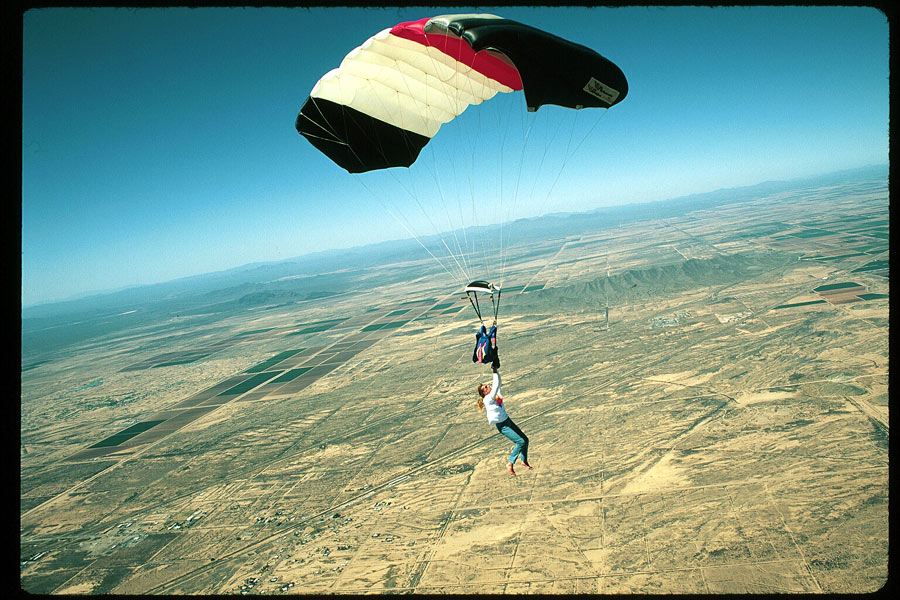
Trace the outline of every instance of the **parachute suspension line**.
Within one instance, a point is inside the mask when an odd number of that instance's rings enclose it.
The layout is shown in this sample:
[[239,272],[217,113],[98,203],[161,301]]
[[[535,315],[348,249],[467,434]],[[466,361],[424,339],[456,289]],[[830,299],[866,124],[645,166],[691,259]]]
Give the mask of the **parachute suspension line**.
[[[484,266],[487,262],[483,239],[479,230],[479,226],[477,214],[475,190],[472,175],[474,171],[474,150],[472,150],[469,163],[465,168],[467,179],[471,209],[470,227],[471,235],[467,235],[467,252],[471,253],[473,266],[473,270],[480,268],[483,272]],[[475,111],[479,132],[481,129],[482,118],[481,111]],[[477,250],[479,240],[481,243],[481,251],[480,267],[476,265],[479,261]],[[471,236],[471,242],[468,240]]]
[[[472,172],[474,168],[474,151],[468,154],[462,151],[465,146],[471,148],[472,144],[462,144],[465,137],[460,123],[463,119],[456,118],[454,122],[457,144],[456,152],[449,153],[460,157],[464,163],[466,158],[470,159],[464,170],[467,176],[470,197],[473,209],[471,225],[477,224],[474,210],[475,204],[474,189],[472,181]],[[459,60],[454,60],[455,73],[450,77],[455,77],[455,81],[465,80],[468,89],[454,86],[456,96],[454,100],[457,104],[461,103],[462,94],[467,92],[476,98],[484,96],[475,94],[471,78],[468,73],[463,74],[461,67],[463,63]],[[470,254],[469,235],[469,228],[463,215],[462,202],[462,194],[457,194],[456,199],[464,241],[465,254],[468,258]],[[469,267],[474,271],[474,253]],[[477,116],[480,122],[480,112],[476,110]],[[471,69],[473,63],[465,66]],[[476,233],[473,228],[472,235]],[[472,247],[474,249],[474,237]],[[465,112],[465,108],[460,114]]]
[[[431,164],[424,168],[431,170],[431,176],[435,183],[447,221],[447,232],[453,236],[457,250],[451,250],[444,238],[444,233],[429,219],[435,234],[440,238],[441,242],[462,273],[464,281],[469,279],[469,274],[464,254],[461,247],[456,229],[450,216],[437,167],[438,159],[435,153],[435,143],[429,143],[427,151],[431,157]],[[437,64],[431,52],[425,51],[433,66]],[[459,93],[454,99],[457,109],[459,104]],[[407,86],[407,92],[412,96],[408,86],[407,80],[404,76],[403,81]],[[427,213],[419,204],[420,208],[427,218]],[[395,64],[399,64],[398,60],[394,59]]]
[[448,253],[448,255],[452,257],[457,266],[463,274],[463,279],[461,283],[468,279],[467,273],[460,263],[457,257],[453,254],[452,250],[448,247],[446,242],[442,236],[441,241]]
[[590,137],[593,131],[605,117],[609,109],[601,109],[602,111],[594,122],[592,126],[579,142],[573,151],[572,154],[566,157],[566,161],[576,154],[585,141]]
[[[368,136],[373,143],[373,146],[376,147],[381,156],[386,159],[387,155],[381,142],[377,135],[373,136]],[[349,136],[346,127],[348,120],[346,117],[347,111],[345,104],[341,104],[341,112],[345,115],[342,120],[345,125],[344,133],[345,131],[344,139],[349,139]],[[344,97],[344,84],[342,79],[338,79],[339,86],[341,87],[341,96]],[[353,154],[359,162],[362,167],[364,163],[354,150]],[[374,91],[374,87],[371,80],[366,80],[368,84]],[[376,92],[375,97],[377,98],[384,108],[383,102]]]
[[[478,213],[478,205],[472,174],[476,172],[476,147],[479,143],[483,143],[483,138],[480,138],[467,145],[467,151],[460,150],[460,155],[468,158],[468,164],[466,169],[471,207],[471,242],[467,242],[467,247],[472,256],[473,271],[479,271],[486,277],[488,260],[485,244],[485,231],[479,222]],[[479,132],[483,131],[484,120],[483,109],[473,112],[476,123],[475,130]],[[461,126],[457,125],[460,130],[460,140],[464,139],[461,130]]]
[[[471,151],[473,166],[477,160],[482,169],[481,178],[483,193],[480,199],[482,216],[478,225],[479,240],[481,245],[482,271],[489,280],[496,275],[493,261],[499,252],[494,243],[495,231],[499,207],[502,206],[502,191],[503,157],[502,144],[503,134],[502,125],[504,112],[500,108],[504,103],[505,98],[492,100],[478,115],[480,123],[478,141],[478,146],[473,145]],[[498,163],[494,172],[490,173],[492,163],[487,161],[490,156],[496,157]],[[484,184],[495,180],[498,184],[494,187]],[[483,89],[488,85],[486,79],[481,82]],[[499,199],[489,197],[493,194],[499,194]],[[476,149],[481,155],[476,157]]]
[[368,192],[375,199],[381,204],[383,209],[391,215],[415,240],[444,270],[451,277],[459,281],[458,275],[454,273],[436,256],[429,250],[419,238],[395,213],[391,208],[381,201],[378,196],[372,189],[367,186],[362,178],[355,178]]
[[[451,277],[461,283],[467,279],[467,275],[448,248],[448,255],[453,258],[456,265],[462,273],[454,273],[428,248],[408,224],[397,219],[403,226],[433,259],[437,261]],[[386,169],[397,185],[406,192],[416,205],[419,210],[429,223],[434,231],[439,231],[432,221],[428,211],[422,206],[420,197],[416,191],[414,182],[411,190],[396,174],[393,169]],[[384,156],[383,147],[377,137],[374,141],[380,153]],[[376,94],[376,96],[383,105],[381,98]],[[441,236],[441,241],[446,246],[446,244]],[[389,211],[397,218],[393,211]],[[400,210],[395,211],[402,214]]]
[[[543,148],[537,168],[535,169],[530,192],[528,197],[533,202],[537,199],[535,193],[539,179],[538,175],[542,173],[549,149],[554,146],[557,135],[561,128],[557,127],[552,127],[550,140],[546,141],[542,144]],[[546,198],[538,208],[536,216],[542,216],[546,205]],[[538,117],[536,112],[535,117]]]
[[[533,118],[527,119],[527,128],[524,111],[519,110],[520,120],[523,130],[523,137],[515,185],[513,195],[513,205],[503,219],[511,222],[507,229],[506,244],[507,249],[513,244],[513,233],[515,222],[515,210],[518,203],[519,195],[519,189],[525,160],[527,144],[531,133],[538,118],[536,113]],[[499,284],[503,284],[509,257],[506,255],[501,262]],[[546,153],[546,145],[543,152]],[[538,173],[534,173],[535,179]]]
[[[435,182],[447,222],[447,231],[453,236],[456,248],[455,252],[449,248],[444,236],[429,218],[429,221],[448,253],[453,259],[462,272],[465,279],[469,280],[469,266],[464,248],[468,246],[467,241],[460,242],[458,229],[462,229],[465,237],[465,223],[462,217],[461,201],[457,197],[457,203],[460,216],[460,227],[455,225],[451,216],[447,199],[443,191],[437,167],[438,161],[435,151],[435,144],[428,144],[432,163],[427,168],[431,171],[431,175]],[[461,113],[459,109],[463,102],[459,88],[456,88],[455,97],[451,97],[454,103],[454,110]],[[432,52],[426,50],[426,55],[435,68],[433,72],[440,72],[440,64],[436,61]],[[451,165],[455,166],[452,154],[448,153],[448,159]],[[457,75],[459,72],[458,61],[456,61]],[[459,131],[459,123],[457,122],[457,131]],[[395,64],[399,62],[395,59]]]
[[[370,196],[376,199],[389,214],[402,226],[449,275],[458,281],[464,282],[467,276],[463,273],[462,279],[448,269],[446,265],[427,248],[416,233],[405,223],[385,204],[373,190],[366,185],[362,178],[355,178],[365,187]],[[388,169],[395,181],[419,206],[423,213],[428,214],[421,206],[415,193],[410,191],[396,176],[390,169]],[[374,144],[378,149],[379,153],[384,157],[385,153],[380,141],[378,138],[372,140]],[[336,127],[329,122],[326,117],[325,121],[336,137],[340,137]],[[364,164],[362,160],[351,146],[345,143],[361,165]],[[343,139],[348,139],[347,133],[345,127]],[[315,99],[312,99],[315,106]],[[343,108],[342,111],[346,112]]]
[[[473,262],[470,268],[474,268],[474,261],[476,240],[480,238],[484,263],[487,264],[487,257],[484,251],[484,232],[479,230],[477,217],[475,192],[472,177],[475,167],[475,156],[477,143],[483,140],[483,136],[477,136],[475,140],[467,139],[462,130],[461,119],[454,119],[457,134],[456,139],[459,147],[457,155],[469,160],[466,170],[469,187],[469,193],[472,206],[472,219],[470,224],[472,231],[472,242],[470,247],[468,228],[463,217],[462,202],[462,195],[457,195],[457,203],[462,225],[466,255],[472,253]],[[455,77],[457,81],[464,80],[465,86],[456,87],[456,96],[454,100],[459,104],[464,93],[468,93],[475,98],[483,98],[487,96],[485,92],[487,79],[483,76],[479,77],[471,77],[470,73],[473,69],[475,58],[473,53],[470,63],[466,64],[459,60],[454,61]],[[479,125],[477,131],[482,131],[481,125],[482,117],[481,110],[477,110],[475,115]],[[476,93],[475,88],[478,78],[481,82],[481,89]],[[463,73],[463,68],[467,68],[470,72]]]
[[[480,247],[481,255],[481,271],[486,277],[490,276],[487,242],[488,230],[478,219],[476,209],[478,205],[474,188],[472,188],[470,178],[470,191],[472,203],[473,241],[472,251],[474,255],[477,251],[476,241]],[[468,145],[468,154],[471,164],[470,172],[475,172],[476,160],[476,153],[479,147],[483,153],[489,136],[478,135],[474,143]],[[478,133],[485,131],[485,123],[487,114],[481,106],[480,110],[476,111]],[[481,96],[485,96],[484,91],[487,86],[487,79],[481,79]],[[490,101],[485,108],[496,110],[496,106]],[[481,174],[481,181],[485,181],[485,174]],[[471,90],[474,94],[474,82]],[[478,165],[485,164],[479,161]],[[485,189],[483,184],[481,189]]]
[[[512,241],[513,217],[518,201],[519,185],[521,178],[529,130],[526,129],[523,133],[521,149],[518,164],[516,171],[516,177],[512,193],[511,205],[508,209],[502,216],[502,222],[510,222],[509,227],[507,229],[505,246],[507,250],[511,247]],[[502,255],[500,264],[499,275],[501,286],[505,277],[506,266],[508,259],[508,252],[507,255]],[[518,113],[520,118],[519,123],[520,127],[524,129],[524,120],[520,110]]]
[[[482,159],[477,161],[477,153],[482,153],[502,157],[502,152],[496,151],[492,152],[489,143],[492,137],[488,135],[480,135],[467,138],[461,134],[457,139],[461,141],[459,155],[468,159],[470,166],[467,170],[471,205],[471,222],[472,240],[470,245],[467,238],[467,247],[471,250],[473,266],[480,246],[480,255],[481,271],[485,277],[491,278],[492,274],[489,267],[488,248],[491,234],[489,228],[481,224],[478,215],[479,200],[476,195],[472,174],[477,173],[476,168],[481,167],[487,163]],[[466,90],[475,97],[488,97],[493,95],[489,92],[487,77],[467,77],[467,85]],[[482,134],[492,128],[484,128],[485,109],[497,110],[498,105],[496,99],[486,103],[485,107],[479,106],[479,110],[473,112],[478,125],[476,130]],[[464,68],[473,68],[457,61],[457,72]],[[481,174],[481,181],[487,180],[486,174]],[[488,206],[498,204],[492,201],[487,203]],[[459,120],[456,127],[461,128]],[[482,88],[475,92],[478,85]],[[486,189],[483,184],[480,189]],[[462,214],[462,209],[460,204],[460,214]],[[493,128],[499,130],[499,126]]]
[[[346,128],[344,126],[344,135],[342,138],[337,128],[328,120],[324,112],[319,107],[316,99],[311,97],[310,99],[323,118],[328,128],[326,131],[331,134],[332,138],[337,138],[337,143],[347,147],[360,164],[361,166],[364,162],[352,146],[346,142],[339,141],[342,139],[344,140],[348,139]],[[342,113],[346,112],[342,106]],[[307,120],[311,121],[310,117],[306,117]]]
[[[474,266],[470,257],[467,222],[463,214],[463,208],[462,204],[463,194],[456,193],[455,196],[460,226],[463,238],[461,252],[464,262],[471,273]],[[466,75],[465,80],[470,88],[466,91],[460,86],[451,86],[455,91],[454,103],[460,117],[467,109],[470,104],[462,99],[463,94],[467,91],[475,98],[481,97],[472,93],[471,78]],[[459,172],[456,168],[456,159],[460,157],[464,163],[466,155],[458,148],[449,149],[445,148],[454,173]],[[457,147],[462,146],[462,140],[465,139],[461,124],[462,119],[454,118],[453,122],[456,132]],[[463,169],[466,173],[469,184],[469,191],[474,203],[474,191],[471,177],[473,162],[469,165],[464,165]],[[455,77],[454,81],[459,81],[462,77],[459,59],[454,61]],[[435,61],[433,55],[429,54],[433,64]],[[449,221],[449,211],[445,201],[445,208],[448,212]],[[457,236],[457,246],[461,245]],[[451,136],[447,136],[448,141]]]
[[[444,247],[447,251],[447,255],[451,258],[460,272],[460,274],[451,274],[461,285],[469,278],[465,268],[461,265],[457,256],[448,246],[444,238],[439,229],[432,220],[430,214],[422,205],[420,196],[415,190],[414,186],[412,190],[404,184],[392,169],[387,169],[397,184],[412,198],[419,210],[426,219],[434,232],[439,238]],[[407,230],[416,240],[431,256],[437,260],[436,256],[428,249],[415,233],[405,226]],[[373,140],[383,157],[385,154],[380,141],[377,137]],[[387,110],[380,95],[374,94],[385,110]],[[394,58],[394,63],[399,66],[399,61]],[[372,86],[371,79],[368,84]],[[404,77],[403,82],[407,81]],[[437,179],[436,174],[433,178]]]
[[[552,136],[549,143],[545,143],[543,149],[538,167],[536,170],[537,173],[541,172],[549,149],[552,146],[559,128],[553,128]],[[533,177],[531,191],[529,197],[533,199],[535,196],[535,191],[539,177]]]
[[[608,109],[602,109],[602,111],[592,126],[570,154],[569,149],[575,129],[575,119],[573,122],[572,132],[563,159],[563,163],[558,172],[543,201],[543,206],[546,206],[552,192],[559,180],[570,158],[576,154],[578,150],[584,142],[590,135],[604,117]],[[579,111],[576,110],[576,118]]]
[[[394,172],[389,170],[390,173],[396,183],[407,193],[417,206],[430,225],[433,231],[440,232],[432,220],[428,212],[422,205],[419,196],[414,189],[412,191],[403,184]],[[464,283],[467,278],[466,271],[462,268],[453,252],[448,248],[443,236],[439,236],[442,243],[447,250],[449,256],[454,262],[461,273],[457,274],[451,274],[458,282]],[[425,248],[431,256],[436,258],[432,252],[426,248],[424,244],[415,233],[410,230],[410,227],[405,227],[410,234]]]
[[[433,144],[429,144],[432,161],[430,167],[444,211],[447,221],[448,232],[453,236],[457,250],[455,254],[447,245],[442,233],[438,232],[445,247],[457,263],[463,273],[465,279],[471,279],[466,260],[465,254],[460,244],[457,228],[453,222],[450,213],[439,175],[439,171],[436,167],[438,159],[435,153]],[[450,158],[451,166],[455,166]]]
[[510,127],[516,113],[519,118],[519,124],[524,130],[524,115],[519,102],[519,108],[512,110],[502,111],[498,117],[498,121],[503,121],[503,113],[508,116],[500,127],[498,156],[500,160],[500,167],[499,171],[500,185],[498,212],[495,218],[499,223],[498,248],[499,276],[502,284],[502,280],[505,276],[505,267],[508,260],[508,248],[511,242],[512,223],[506,224],[511,219],[516,205],[519,185],[525,153],[525,144],[528,135],[523,136],[523,142],[519,158],[518,168],[516,172],[516,180],[512,186],[511,208],[509,202],[506,202],[507,209],[504,211],[504,189],[505,185],[503,161],[506,154],[505,149],[510,136]]
[[[447,223],[447,230],[452,234],[456,248],[456,252],[462,265],[467,280],[471,278],[471,268],[468,261],[466,250],[467,244],[465,240],[460,241],[460,229],[462,229],[462,233],[465,237],[465,223],[462,217],[461,204],[457,194],[457,207],[460,214],[460,219],[458,224],[454,222],[450,209],[449,203],[444,193],[440,175],[440,169],[437,168],[438,158],[435,154],[434,145],[430,143],[431,149],[432,163],[430,166],[432,172],[432,176],[436,182]],[[447,160],[451,168],[451,172],[457,172],[456,164],[452,152],[447,152]]]
[[497,325],[499,309],[500,296],[500,292],[499,288],[496,292],[496,303],[493,293],[491,296],[491,300],[494,311],[494,316],[493,325],[495,326]]
[[498,153],[500,166],[498,172],[498,176],[500,181],[498,213],[495,217],[499,222],[498,249],[498,256],[502,265],[504,248],[503,245],[503,210],[504,174],[503,160],[505,153],[504,151],[508,129],[510,119],[506,119],[505,125],[502,125],[503,118],[502,113],[498,115],[499,139],[499,146]]

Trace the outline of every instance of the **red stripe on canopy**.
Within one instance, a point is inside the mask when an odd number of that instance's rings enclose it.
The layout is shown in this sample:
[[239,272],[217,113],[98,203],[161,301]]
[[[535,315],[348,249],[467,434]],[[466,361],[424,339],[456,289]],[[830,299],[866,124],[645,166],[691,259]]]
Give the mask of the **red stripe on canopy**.
[[452,36],[433,33],[425,35],[424,28],[430,17],[426,17],[417,21],[404,22],[396,25],[390,30],[390,34],[428,46],[433,47],[461,63],[498,82],[514,90],[521,90],[523,86],[518,72],[515,68],[496,57],[483,50],[476,53],[465,40]]

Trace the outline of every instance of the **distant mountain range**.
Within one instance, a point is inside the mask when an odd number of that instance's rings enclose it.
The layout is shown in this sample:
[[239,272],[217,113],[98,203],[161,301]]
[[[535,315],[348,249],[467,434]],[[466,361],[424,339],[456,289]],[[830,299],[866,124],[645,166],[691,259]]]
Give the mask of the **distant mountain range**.
[[[225,310],[240,303],[246,306],[257,303],[293,302],[334,294],[335,290],[352,291],[359,283],[359,271],[420,259],[427,257],[418,241],[404,239],[345,249],[322,251],[280,261],[253,263],[222,271],[176,279],[168,282],[139,286],[22,308],[23,342],[27,331],[46,328],[64,317],[68,323],[131,310],[138,305],[144,308],[144,314],[171,311],[177,304],[179,313],[186,314]],[[558,213],[514,221],[518,237],[541,236],[546,238],[600,230],[628,223],[678,216],[694,211],[747,200],[785,191],[888,176],[889,165],[880,165],[793,180],[764,182],[756,185],[719,190],[660,201],[602,208],[576,213]],[[403,280],[403,269],[396,266],[379,276]],[[435,243],[439,236],[421,239],[423,244]]]

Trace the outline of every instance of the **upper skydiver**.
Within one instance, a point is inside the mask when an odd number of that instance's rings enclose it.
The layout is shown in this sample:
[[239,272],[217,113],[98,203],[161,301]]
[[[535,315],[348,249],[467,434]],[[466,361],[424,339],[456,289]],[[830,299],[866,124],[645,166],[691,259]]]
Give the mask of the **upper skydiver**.
[[480,330],[476,334],[476,343],[472,358],[473,362],[487,364],[491,364],[496,368],[500,367],[496,337],[497,327],[495,323],[488,331],[483,324]]

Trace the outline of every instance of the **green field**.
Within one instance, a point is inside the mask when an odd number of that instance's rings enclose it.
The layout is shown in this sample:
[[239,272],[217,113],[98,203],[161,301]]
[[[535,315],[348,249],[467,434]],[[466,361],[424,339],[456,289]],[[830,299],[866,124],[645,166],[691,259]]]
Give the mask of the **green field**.
[[859,283],[853,282],[840,282],[842,283],[829,284],[817,287],[812,291],[819,293],[823,292],[836,290],[841,289],[847,289],[852,288],[861,287]]
[[264,371],[268,368],[304,350],[304,348],[293,350],[288,350],[277,354],[271,358],[256,365],[246,370],[245,373],[258,373]]
[[823,304],[827,302],[824,300],[814,300],[812,301],[808,301],[788,304],[780,305],[774,307],[775,310],[787,308],[799,307],[802,306],[818,304]]
[[281,371],[276,371],[272,372],[264,372],[254,376],[241,383],[234,386],[219,394],[217,396],[239,395],[251,390],[266,381],[283,372]]
[[151,420],[138,423],[89,447],[92,448],[98,448],[116,446],[157,425],[165,421],[163,420]]

